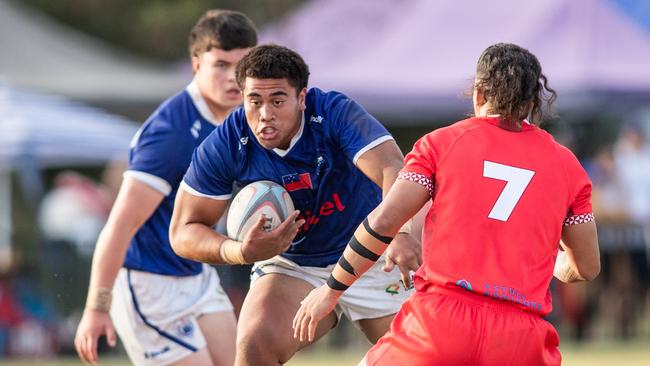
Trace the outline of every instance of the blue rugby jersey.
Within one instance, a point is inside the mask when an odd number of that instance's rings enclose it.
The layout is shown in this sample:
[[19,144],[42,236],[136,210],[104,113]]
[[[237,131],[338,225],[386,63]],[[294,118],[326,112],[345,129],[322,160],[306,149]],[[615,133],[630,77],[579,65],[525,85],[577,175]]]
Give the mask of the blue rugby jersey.
[[196,150],[181,187],[190,193],[217,199],[227,199],[231,197],[233,184],[240,187],[255,181],[270,180],[284,186],[306,222],[288,251],[282,255],[300,265],[323,267],[336,262],[359,224],[380,202],[382,195],[381,189],[354,166],[358,158],[366,151],[393,138],[379,122],[354,101],[339,92],[325,92],[313,87],[306,95],[306,107],[300,129],[287,150],[267,150],[259,144],[248,125],[243,107],[236,110]]
[[147,120],[133,138],[130,149],[128,170],[124,173],[149,185],[166,196],[151,216],[137,232],[129,246],[123,266],[126,268],[160,274],[178,276],[195,275],[201,272],[202,268],[200,263],[179,257],[173,251],[170,244],[168,233],[176,193],[185,172],[191,161],[193,150],[214,130],[216,122],[205,101],[200,94],[196,85],[193,81],[187,88],[163,103]]

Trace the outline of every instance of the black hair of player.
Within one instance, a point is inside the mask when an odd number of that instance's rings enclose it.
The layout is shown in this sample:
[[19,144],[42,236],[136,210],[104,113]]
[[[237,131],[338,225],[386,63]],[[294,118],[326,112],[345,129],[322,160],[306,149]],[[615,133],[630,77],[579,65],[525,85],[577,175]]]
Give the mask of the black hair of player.
[[527,50],[517,45],[505,43],[499,43],[490,46],[484,50],[478,60],[477,65],[474,88],[481,91],[486,102],[490,102],[491,108],[488,114],[500,114],[503,127],[512,130],[519,130],[521,121],[529,117],[530,122],[539,125],[544,118],[543,104],[546,104],[546,111],[550,112],[553,103],[557,97],[556,91],[549,87],[547,77],[542,73],[542,69],[537,57]]
[[215,10],[208,10],[197,22],[193,27],[190,33],[188,42],[189,46],[190,57],[194,57],[204,52],[209,52],[212,48],[216,48],[228,51],[235,49],[248,48],[256,46],[258,41],[256,28],[253,22],[243,13],[234,11],[214,9]]
[[294,51],[282,46],[272,44],[256,46],[245,56],[239,62],[236,69],[236,80],[240,89],[243,90],[245,81],[247,77],[258,79],[287,79],[288,83],[296,89],[298,93],[307,86],[310,73],[307,65],[299,54]]

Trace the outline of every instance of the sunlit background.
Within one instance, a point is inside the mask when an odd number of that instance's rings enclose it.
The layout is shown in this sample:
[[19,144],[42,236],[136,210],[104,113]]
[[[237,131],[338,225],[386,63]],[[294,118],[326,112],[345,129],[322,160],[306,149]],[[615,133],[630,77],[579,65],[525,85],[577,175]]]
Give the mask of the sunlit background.
[[[543,126],[578,156],[594,183],[593,203],[599,229],[603,272],[593,283],[565,285],[553,282],[554,312],[548,317],[560,331],[566,364],[650,364],[650,76],[650,1],[640,0],[437,0],[226,0],[58,0],[0,0],[0,361],[29,363],[36,358],[74,364],[73,336],[83,308],[94,245],[119,186],[130,139],[139,126],[160,102],[183,88],[192,79],[186,42],[190,27],[210,7],[244,11],[258,24],[262,42],[273,42],[293,48],[303,56],[311,68],[310,86],[343,91],[356,99],[387,126],[405,152],[424,133],[466,117],[472,108],[467,95],[480,51],[495,42],[513,42],[525,47],[538,56],[551,85],[559,93],[555,114]],[[325,341],[290,364],[355,364],[368,347],[359,331],[344,322]],[[247,269],[220,269],[229,293],[237,303],[247,290]],[[121,350],[102,348],[102,355],[108,355],[114,364],[129,364]]]

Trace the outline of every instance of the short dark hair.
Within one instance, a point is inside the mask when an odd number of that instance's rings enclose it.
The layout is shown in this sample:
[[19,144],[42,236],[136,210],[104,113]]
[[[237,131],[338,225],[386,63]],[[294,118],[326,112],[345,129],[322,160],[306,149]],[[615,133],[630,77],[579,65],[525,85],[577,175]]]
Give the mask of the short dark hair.
[[246,77],[258,79],[287,79],[290,85],[296,88],[298,94],[302,89],[307,87],[309,75],[309,68],[299,54],[294,51],[279,45],[270,44],[268,45],[261,45],[254,48],[238,62],[236,73],[236,80],[240,89],[243,90]]
[[501,115],[501,119],[507,128],[517,128],[518,123],[530,115],[531,122],[537,124],[541,123],[543,118],[542,105],[546,101],[548,111],[557,97],[556,92],[548,86],[548,79],[542,72],[541,66],[537,58],[528,50],[513,44],[499,43],[491,46],[484,50],[477,63],[475,87],[481,91],[486,101],[490,103],[493,108],[488,112]]
[[189,36],[189,47],[190,57],[198,56],[200,53],[209,51],[213,48],[221,49],[225,51],[229,51],[234,49],[254,47],[257,43],[257,31],[253,22],[244,14],[240,12],[225,10],[209,10],[199,19],[192,29]]

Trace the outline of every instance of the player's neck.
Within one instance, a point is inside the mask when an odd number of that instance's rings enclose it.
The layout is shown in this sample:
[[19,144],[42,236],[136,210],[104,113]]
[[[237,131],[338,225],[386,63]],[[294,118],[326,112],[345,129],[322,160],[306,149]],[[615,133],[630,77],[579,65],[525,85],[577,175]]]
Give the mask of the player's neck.
[[492,108],[491,103],[487,102],[486,102],[477,109],[475,109],[476,115],[476,117],[484,118],[486,117],[490,117],[495,115],[495,113],[491,112]]
[[225,107],[213,102],[209,99],[204,97],[207,105],[214,118],[216,123],[220,123],[223,122],[233,109],[229,107]]

